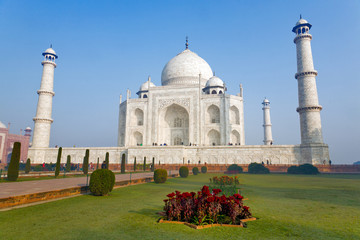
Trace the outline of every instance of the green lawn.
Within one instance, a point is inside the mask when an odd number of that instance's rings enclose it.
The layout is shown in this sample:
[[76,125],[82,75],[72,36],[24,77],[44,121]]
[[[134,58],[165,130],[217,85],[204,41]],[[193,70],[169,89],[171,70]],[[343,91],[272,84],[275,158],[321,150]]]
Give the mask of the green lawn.
[[174,190],[185,191],[198,191],[203,184],[208,183],[210,177],[221,174],[202,174],[195,176],[190,176],[186,179],[176,178],[170,179],[164,184],[151,183],[115,189],[108,197],[96,197],[87,195],[4,212],[0,212],[0,239],[360,239],[360,175],[330,175],[308,176],[291,176],[284,174],[256,175],[245,174],[239,175],[242,183],[242,194],[250,200],[244,202],[249,205],[253,214],[259,220],[248,223],[248,228],[233,228],[217,227],[199,230],[195,230],[183,225],[157,223],[159,216],[155,213],[162,210],[164,196]]

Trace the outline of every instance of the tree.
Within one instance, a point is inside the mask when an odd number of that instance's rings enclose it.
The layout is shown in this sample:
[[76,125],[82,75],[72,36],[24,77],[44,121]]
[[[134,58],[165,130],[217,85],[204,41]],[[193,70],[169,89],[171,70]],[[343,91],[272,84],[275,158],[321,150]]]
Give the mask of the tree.
[[97,165],[96,170],[99,169],[99,156],[97,160]]
[[83,164],[83,173],[86,174],[88,173],[89,157],[89,149],[86,149],[86,151]]
[[125,173],[125,154],[122,155],[121,166],[121,173]]
[[143,170],[144,171],[146,171],[146,157],[144,157]]
[[66,172],[70,172],[71,170],[71,156],[69,155],[67,155],[66,171]]
[[9,181],[16,181],[18,177],[19,173],[19,165],[21,149],[21,143],[19,142],[15,142],[14,145],[11,156],[10,164],[9,165],[7,177]]
[[136,170],[136,158],[135,156],[134,163],[134,173]]
[[57,160],[55,170],[55,176],[56,178],[59,174],[60,170],[60,163],[62,152],[62,148],[61,146],[58,150]]
[[155,158],[153,157],[151,168],[151,171],[154,172],[155,168]]
[[106,169],[109,169],[109,152],[106,152],[105,163],[106,165]]
[[30,158],[28,158],[26,162],[25,171],[26,175],[27,174],[29,173],[31,169],[31,165]]

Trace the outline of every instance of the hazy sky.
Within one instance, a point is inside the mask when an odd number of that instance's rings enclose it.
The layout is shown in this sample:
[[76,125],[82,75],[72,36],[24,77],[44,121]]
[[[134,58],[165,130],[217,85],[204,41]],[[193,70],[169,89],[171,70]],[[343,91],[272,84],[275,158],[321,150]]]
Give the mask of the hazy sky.
[[265,96],[271,101],[271,119],[273,126],[273,136],[275,144],[300,144],[299,116],[296,110],[298,106],[296,71],[296,50],[291,30],[299,18],[299,13],[313,25],[310,32],[313,36],[312,45],[315,68],[318,72],[317,83],[320,105],[324,106],[321,112],[324,142],[329,144],[331,160],[335,163],[352,163],[359,160],[358,150],[360,133],[360,70],[360,0],[331,1],[316,1],[134,1],[28,1],[0,0],[0,119],[4,124],[11,123],[10,132],[16,133],[28,126],[34,127],[32,119],[35,115],[42,72],[42,53],[51,43],[58,56],[55,74],[53,109],[50,146],[116,146],[119,94],[126,95],[126,89],[130,89],[133,97],[149,74],[156,85],[161,85],[161,71],[169,60],[184,49],[185,36],[189,36],[190,49],[206,60],[219,77],[225,81],[229,94],[239,93],[239,83],[244,84],[246,145],[262,144],[263,136],[261,102]]

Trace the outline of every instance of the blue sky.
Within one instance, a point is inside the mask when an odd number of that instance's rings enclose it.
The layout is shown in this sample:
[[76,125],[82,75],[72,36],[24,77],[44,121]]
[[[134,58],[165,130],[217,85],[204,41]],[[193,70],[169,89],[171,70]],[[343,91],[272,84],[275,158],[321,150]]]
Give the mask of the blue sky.
[[206,60],[219,77],[225,81],[230,94],[238,94],[240,82],[244,86],[245,109],[245,132],[247,145],[262,144],[263,136],[261,103],[265,95],[271,102],[271,117],[275,144],[300,144],[299,116],[295,109],[298,105],[296,73],[296,51],[291,30],[300,14],[313,25],[311,32],[313,36],[312,45],[315,68],[318,72],[317,83],[320,104],[324,107],[321,113],[324,139],[330,148],[330,157],[334,163],[352,163],[360,159],[357,149],[360,132],[359,70],[360,36],[360,1],[355,0],[337,1],[137,1],[27,1],[2,0],[0,4],[0,77],[1,88],[0,101],[0,121],[6,124],[11,121],[10,133],[18,133],[27,126],[34,127],[32,119],[35,115],[38,97],[36,93],[40,86],[42,70],[42,52],[52,44],[59,57],[55,74],[53,113],[54,122],[51,131],[51,146],[116,146],[119,94],[126,95],[126,89],[130,89],[133,97],[141,84],[151,75],[154,83],[160,85],[162,69],[169,60],[184,49],[185,36],[189,36],[190,49]]

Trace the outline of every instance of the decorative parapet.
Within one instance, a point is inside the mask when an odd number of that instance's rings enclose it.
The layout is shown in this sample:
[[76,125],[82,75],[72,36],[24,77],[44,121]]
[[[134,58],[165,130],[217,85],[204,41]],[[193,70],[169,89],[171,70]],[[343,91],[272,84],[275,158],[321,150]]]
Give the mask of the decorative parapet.
[[297,35],[294,39],[294,43],[295,43],[300,39],[306,39],[307,38],[311,40],[312,39],[312,35],[310,34],[300,34],[302,35]]
[[45,122],[49,122],[52,123],[53,121],[53,119],[43,118],[35,118],[37,117],[33,118],[33,121]]
[[51,61],[46,60],[40,63],[43,65],[46,64],[52,64],[56,69],[57,64],[56,66],[56,63]]
[[315,106],[303,107],[299,107],[295,110],[300,113],[307,111],[320,111],[322,110],[322,106],[318,105],[320,106]]
[[39,90],[36,92],[40,95],[41,94],[54,96],[56,94],[54,92],[45,90]]
[[298,79],[298,77],[305,76],[316,76],[318,75],[317,71],[313,70],[314,71],[309,71],[297,73],[295,74],[295,78]]

